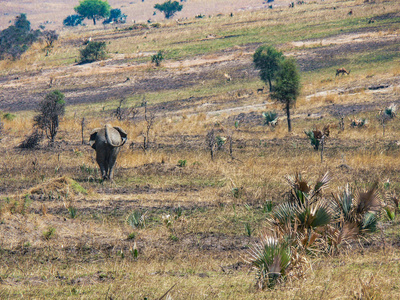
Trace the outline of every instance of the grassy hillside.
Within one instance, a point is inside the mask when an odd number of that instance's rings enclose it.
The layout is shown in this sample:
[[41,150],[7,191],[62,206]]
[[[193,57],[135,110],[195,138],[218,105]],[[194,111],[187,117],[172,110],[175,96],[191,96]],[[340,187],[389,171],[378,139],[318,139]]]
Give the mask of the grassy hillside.
[[[400,129],[398,117],[387,121],[384,128],[379,118],[381,111],[393,104],[400,104],[400,11],[396,1],[310,1],[290,9],[286,6],[229,13],[202,19],[193,18],[133,26],[63,29],[53,49],[47,54],[44,44],[36,43],[18,61],[0,61],[0,108],[2,112],[0,182],[0,254],[0,299],[24,298],[141,299],[192,299],[214,298],[231,299],[319,299],[324,298],[395,299],[399,297],[399,217],[389,220],[384,209],[379,215],[377,232],[360,236],[343,245],[334,253],[298,253],[303,263],[275,288],[259,290],[255,283],[255,272],[246,261],[249,249],[269,229],[267,204],[271,201],[275,206],[287,199],[289,191],[285,175],[301,172],[311,183],[328,171],[333,178],[324,194],[328,199],[347,183],[364,192],[376,181],[382,205],[397,215],[398,209],[393,200],[400,191],[398,171],[400,167],[398,133]],[[293,132],[288,133],[283,107],[272,100],[259,77],[252,63],[253,52],[262,44],[272,45],[297,61],[301,75],[301,93],[293,110]],[[65,94],[66,110],[53,148],[44,138],[37,149],[22,149],[18,147],[32,132],[36,106],[47,93],[56,89]],[[128,142],[120,151],[113,183],[101,181],[94,150],[87,144],[91,130],[107,123],[120,127],[128,131]],[[87,38],[106,42],[108,54],[105,60],[88,64],[78,64],[79,52]],[[304,131],[323,127],[329,123],[331,130],[325,144],[322,163],[320,153],[314,150]],[[226,142],[211,161],[206,135],[213,128],[222,138],[232,136],[232,155]],[[277,111],[279,118],[277,127],[264,126],[262,112]],[[163,50],[165,59],[159,68],[151,64],[151,55]],[[144,223],[133,226],[128,223],[133,212],[143,215]],[[147,101],[148,115],[155,117],[149,129],[145,115],[143,101]],[[367,124],[361,127],[352,127],[351,122],[366,118]],[[350,69],[350,74],[335,76],[336,68]],[[150,143],[147,151],[142,149],[148,127]],[[115,112],[121,102],[122,117],[117,119]]]

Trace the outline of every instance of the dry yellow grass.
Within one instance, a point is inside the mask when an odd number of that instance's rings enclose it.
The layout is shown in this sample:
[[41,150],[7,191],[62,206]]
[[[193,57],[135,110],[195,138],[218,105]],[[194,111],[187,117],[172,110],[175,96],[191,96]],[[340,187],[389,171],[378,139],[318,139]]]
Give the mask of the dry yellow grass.
[[[334,65],[302,73],[302,92],[293,111],[293,132],[288,134],[284,110],[265,94],[257,94],[257,89],[264,85],[249,69],[247,75],[235,76],[239,72],[234,65],[250,66],[253,45],[267,40],[256,35],[267,28],[274,28],[269,36],[288,55],[347,42],[348,36],[323,37],[337,34],[336,29],[319,28],[318,23],[349,25],[347,12],[351,9],[360,21],[379,13],[399,13],[395,2],[325,1],[289,8],[235,13],[235,19],[228,16],[189,20],[187,25],[178,25],[174,22],[163,22],[161,28],[136,31],[99,30],[91,28],[63,31],[50,56],[46,57],[38,43],[17,62],[0,61],[1,74],[10,77],[2,88],[24,89],[31,96],[53,89],[65,89],[71,98],[86,88],[81,98],[90,97],[91,89],[105,91],[119,85],[129,76],[131,80],[146,80],[183,73],[194,74],[207,67],[209,78],[178,89],[165,87],[155,91],[144,92],[150,111],[157,115],[150,131],[151,148],[145,152],[141,148],[146,127],[142,94],[131,91],[98,102],[69,105],[60,125],[54,148],[48,148],[46,139],[36,151],[16,148],[32,132],[34,111],[18,111],[14,120],[4,120],[0,146],[0,225],[2,262],[0,266],[0,298],[108,298],[128,299],[159,298],[173,286],[169,294],[172,299],[200,299],[207,298],[236,299],[328,299],[375,296],[378,300],[399,298],[398,221],[389,222],[382,216],[378,232],[336,256],[309,256],[304,278],[291,278],[272,290],[258,291],[255,286],[254,274],[242,260],[249,246],[265,228],[266,213],[262,210],[266,200],[282,202],[288,189],[284,176],[301,170],[311,183],[327,170],[334,177],[326,196],[349,183],[363,189],[375,181],[380,181],[380,194],[400,193],[397,171],[400,167],[397,117],[387,123],[384,136],[377,115],[386,105],[398,100],[398,60],[356,65],[349,76],[335,77]],[[87,142],[90,131],[107,123],[124,128],[128,133],[128,142],[122,149],[118,159],[114,183],[100,181],[94,150],[81,143],[81,121],[84,116],[85,122],[84,138]],[[89,37],[100,40],[111,40],[109,61],[73,67],[81,42]],[[233,136],[233,160],[226,144],[212,162],[205,135],[213,128],[228,130]],[[326,142],[322,164],[319,152],[314,151],[303,131],[334,124]],[[112,114],[122,97],[126,98],[123,108],[134,106],[140,111],[135,118],[118,121]],[[399,32],[398,24],[383,25],[385,30],[357,36],[367,41],[390,38]],[[170,50],[171,56],[158,70],[139,55],[146,57],[158,49]],[[298,47],[293,44],[300,36],[295,27],[302,24],[305,16],[315,39]],[[261,112],[277,110],[280,120],[275,128],[263,126]],[[126,221],[135,210],[146,214],[145,228],[133,228]],[[223,53],[219,37],[236,34],[246,37],[225,45],[232,53]],[[60,182],[61,178],[72,178],[89,193],[68,193],[70,179]],[[340,131],[337,126],[339,120],[332,106],[345,110],[345,131]],[[368,118],[366,128],[349,128],[350,118]],[[382,82],[393,82],[392,87],[380,91],[369,91],[368,86]],[[345,59],[359,59],[359,54],[351,52]],[[233,78],[231,83],[222,77],[227,71]],[[52,76],[56,81],[51,89],[47,85]],[[243,116],[236,129],[234,124],[241,112]],[[245,229],[247,223],[253,231],[249,237]],[[205,40],[208,34],[215,34],[218,38]],[[164,219],[168,214],[172,220],[169,226]],[[198,53],[195,47],[210,47]],[[76,208],[76,216],[71,215],[70,207]],[[186,60],[178,61],[180,52]],[[10,78],[19,75],[19,82]],[[226,64],[226,68],[213,67]]]

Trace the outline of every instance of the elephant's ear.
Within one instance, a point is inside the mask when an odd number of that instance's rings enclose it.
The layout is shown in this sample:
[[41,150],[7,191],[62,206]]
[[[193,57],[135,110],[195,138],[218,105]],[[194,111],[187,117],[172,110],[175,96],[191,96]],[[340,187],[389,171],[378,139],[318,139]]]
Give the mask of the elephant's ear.
[[126,142],[127,138],[127,133],[121,128],[117,126],[112,127],[117,130],[119,133],[123,141],[123,145]]
[[94,149],[96,149],[96,145],[95,143],[98,131],[101,129],[99,128],[97,128],[93,130],[92,131],[90,134],[89,145]]

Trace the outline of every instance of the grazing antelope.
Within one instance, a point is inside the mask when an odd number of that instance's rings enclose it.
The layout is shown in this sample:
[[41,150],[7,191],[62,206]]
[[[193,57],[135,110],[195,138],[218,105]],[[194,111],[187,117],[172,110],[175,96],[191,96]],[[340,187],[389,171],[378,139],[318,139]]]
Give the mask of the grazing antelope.
[[257,93],[263,93],[265,88],[264,86],[261,88],[257,89]]
[[341,75],[345,74],[349,75],[350,74],[350,70],[348,71],[344,68],[340,68],[336,70],[336,75],[337,77],[340,73]]

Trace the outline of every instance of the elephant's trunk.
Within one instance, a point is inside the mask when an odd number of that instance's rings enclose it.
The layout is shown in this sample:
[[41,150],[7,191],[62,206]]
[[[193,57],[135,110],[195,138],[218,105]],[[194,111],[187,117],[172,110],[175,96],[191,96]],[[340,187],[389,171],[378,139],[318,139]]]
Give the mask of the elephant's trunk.
[[126,138],[122,138],[121,140],[122,140],[120,144],[114,144],[111,138],[109,133],[109,129],[111,126],[107,124],[106,126],[105,124],[105,136],[107,143],[114,147],[120,147],[124,145],[126,141]]

